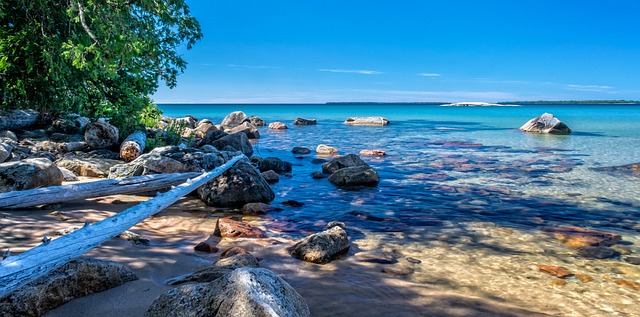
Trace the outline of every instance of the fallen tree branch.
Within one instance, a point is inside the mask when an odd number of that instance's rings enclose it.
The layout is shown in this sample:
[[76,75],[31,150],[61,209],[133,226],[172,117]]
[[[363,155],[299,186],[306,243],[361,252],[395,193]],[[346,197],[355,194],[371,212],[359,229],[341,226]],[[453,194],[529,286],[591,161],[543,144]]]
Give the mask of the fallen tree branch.
[[53,240],[46,240],[42,244],[16,256],[8,257],[0,262],[0,298],[4,297],[21,286],[26,284],[46,274],[70,260],[87,252],[135,225],[146,218],[159,212],[172,204],[185,195],[223,173],[240,160],[247,159],[243,154],[233,158],[221,166],[203,174],[196,178],[189,180],[169,191],[92,225],[88,225],[72,233]]

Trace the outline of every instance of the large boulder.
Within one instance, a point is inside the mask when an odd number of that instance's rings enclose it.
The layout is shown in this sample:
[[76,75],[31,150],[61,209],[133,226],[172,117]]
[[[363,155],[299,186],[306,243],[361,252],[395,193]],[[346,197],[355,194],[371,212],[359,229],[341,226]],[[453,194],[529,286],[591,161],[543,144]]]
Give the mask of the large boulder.
[[571,129],[567,125],[562,122],[553,115],[548,113],[543,114],[530,120],[518,129],[525,132],[539,133],[558,134],[571,134]]
[[296,118],[294,122],[292,123],[295,125],[315,125],[317,124],[317,120],[316,119],[312,119]]
[[240,111],[236,111],[227,115],[223,120],[221,124],[223,128],[228,129],[230,129],[236,127],[240,125],[244,122],[249,120],[249,118],[244,112]]
[[368,117],[350,117],[345,120],[344,124],[354,125],[377,126],[382,126],[387,125],[389,124],[389,120],[385,118],[376,116],[372,116]]
[[102,149],[109,148],[115,146],[118,142],[119,136],[119,132],[117,128],[109,123],[105,121],[97,121],[87,125],[84,136],[86,142],[91,148],[96,149]]
[[291,255],[299,259],[304,261],[322,264],[328,263],[337,257],[347,252],[350,246],[348,236],[345,230],[337,225],[326,230],[309,236],[293,245],[289,250]]
[[64,177],[62,173],[57,166],[47,159],[41,158],[35,158],[33,159],[27,159],[20,161],[4,163],[0,164],[0,192],[4,192],[18,190],[23,190],[51,186],[58,186],[62,184]]
[[249,122],[243,122],[243,123],[233,128],[231,128],[229,132],[233,134],[234,133],[242,132],[242,133],[246,134],[249,139],[258,139],[260,138],[260,134],[256,126],[255,126]]
[[50,310],[74,299],[113,288],[127,282],[139,279],[136,275],[126,267],[120,264],[92,259],[82,258],[72,260],[42,277],[22,287],[0,299],[0,316],[40,316]]
[[266,172],[267,171],[272,170],[277,173],[291,172],[292,168],[292,164],[275,157],[268,157],[259,161],[258,165],[258,169],[262,172]]
[[193,273],[180,276],[171,279],[167,281],[167,284],[172,285],[177,285],[189,282],[195,282],[199,283],[210,282],[236,269],[246,267],[255,268],[259,267],[258,259],[250,253],[244,254],[237,254],[227,257],[222,257],[212,265],[199,270]]
[[376,171],[372,168],[368,166],[355,166],[353,167],[346,167],[338,170],[332,174],[328,177],[328,181],[337,186],[376,186],[379,182],[379,176]]
[[96,158],[85,158],[72,155],[68,155],[56,161],[56,165],[67,169],[79,176],[106,178],[109,177],[110,169],[115,166],[123,162],[119,160]]
[[238,132],[224,136],[212,142],[211,145],[212,145],[219,150],[224,150],[228,146],[240,151],[248,157],[250,157],[253,153],[253,149],[250,143],[246,134],[242,132]]
[[38,111],[32,110],[13,110],[9,111],[0,111],[0,131],[5,130],[15,130],[28,128],[36,123],[40,114]]
[[335,172],[340,169],[348,167],[365,166],[369,167],[367,163],[362,160],[358,155],[354,154],[349,154],[342,157],[336,158],[322,165],[322,169],[323,173],[327,174],[331,174]]
[[293,317],[310,316],[310,311],[303,297],[298,294],[290,285],[269,270],[260,268],[240,268],[230,272],[210,283],[184,285],[165,293],[155,300],[146,313],[145,317],[196,317],[205,316],[218,317],[229,316],[274,317],[282,316]]
[[240,161],[231,168],[218,177],[209,182],[196,190],[203,202],[210,206],[221,207],[238,207],[253,202],[262,202],[266,203],[271,201],[275,198],[275,194],[269,185],[250,163],[244,161]]

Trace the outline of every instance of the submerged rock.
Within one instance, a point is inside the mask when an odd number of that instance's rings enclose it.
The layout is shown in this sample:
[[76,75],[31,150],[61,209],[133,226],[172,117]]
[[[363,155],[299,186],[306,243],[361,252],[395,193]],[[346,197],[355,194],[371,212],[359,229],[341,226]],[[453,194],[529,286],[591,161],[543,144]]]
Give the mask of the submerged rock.
[[567,246],[575,248],[587,246],[609,246],[617,243],[621,241],[622,237],[618,234],[572,226],[562,226],[558,227],[546,227],[541,230],[546,234],[562,242]]
[[530,120],[518,129],[522,131],[527,132],[537,133],[560,134],[570,134],[571,130],[568,126],[551,114],[547,113],[543,114]]
[[251,164],[245,161],[240,161],[231,168],[222,174],[198,189],[197,192],[203,202],[210,206],[221,207],[237,207],[253,202],[260,202],[267,203],[271,201],[275,198],[275,194],[269,185],[265,180],[255,169]]
[[294,147],[291,152],[294,154],[298,154],[303,155],[312,153],[310,152],[312,151],[308,148],[304,147]]
[[262,203],[247,203],[249,204],[245,204],[242,208],[242,213],[246,215],[259,215],[269,213],[267,212],[282,210],[281,208],[275,207],[268,204]]
[[62,184],[64,177],[62,173],[57,166],[47,159],[40,158],[34,159],[26,159],[21,161],[2,163],[0,165],[0,192],[30,189],[51,186],[58,186]]
[[265,233],[260,229],[248,223],[236,220],[230,217],[223,218],[219,218],[216,224],[213,234],[215,236],[227,238],[237,238],[241,237],[256,238],[260,238],[265,237]]
[[570,271],[562,267],[550,265],[539,265],[539,269],[540,271],[559,278],[565,278],[573,275],[574,274]]
[[145,316],[172,317],[190,316],[194,317],[207,316],[216,317],[231,316],[274,317],[278,316],[303,317],[310,316],[310,311],[304,299],[286,282],[267,269],[255,268],[240,268],[230,272],[210,283],[185,285],[169,291],[162,295],[152,303]]
[[291,255],[301,260],[314,263],[325,264],[330,262],[342,254],[346,253],[350,246],[349,239],[345,230],[339,226],[335,226],[329,229],[309,236],[293,245],[289,250]]
[[80,258],[71,261],[11,293],[0,300],[0,316],[40,316],[50,310],[74,299],[113,288],[127,282],[139,279],[136,275],[126,267],[117,263],[85,258]]
[[577,255],[582,257],[594,259],[606,259],[616,257],[621,254],[614,249],[609,247],[601,246],[585,246],[577,248]]
[[376,116],[371,116],[369,117],[350,117],[345,120],[344,124],[355,125],[381,126],[388,125],[390,121],[385,118]]
[[342,157],[336,158],[322,165],[322,172],[326,174],[331,174],[343,168],[351,167],[364,166],[369,167],[369,165],[361,159],[358,155],[354,154],[349,154]]
[[348,167],[340,169],[335,172],[329,176],[328,181],[337,186],[376,186],[379,182],[379,176],[376,171],[372,168],[368,166],[356,166],[354,167]]

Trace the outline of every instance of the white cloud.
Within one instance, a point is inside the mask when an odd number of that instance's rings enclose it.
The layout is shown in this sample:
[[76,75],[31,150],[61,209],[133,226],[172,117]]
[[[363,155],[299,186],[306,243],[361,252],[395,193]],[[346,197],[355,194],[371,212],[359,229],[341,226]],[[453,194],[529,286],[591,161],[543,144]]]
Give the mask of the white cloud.
[[440,77],[443,75],[436,73],[421,73],[418,75],[425,77]]
[[601,92],[608,91],[614,87],[603,85],[586,85],[568,84],[567,87],[571,90],[588,91]]
[[383,72],[376,71],[372,70],[357,70],[337,69],[319,69],[317,70],[323,72],[342,73],[352,73],[368,75],[372,75],[383,74]]

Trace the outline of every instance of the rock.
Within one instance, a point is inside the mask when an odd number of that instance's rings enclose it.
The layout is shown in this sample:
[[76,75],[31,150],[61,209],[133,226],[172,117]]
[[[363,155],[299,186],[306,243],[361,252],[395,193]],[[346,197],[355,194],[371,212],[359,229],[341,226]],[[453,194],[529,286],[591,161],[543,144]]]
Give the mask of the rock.
[[283,209],[276,207],[263,203],[247,203],[249,204],[245,204],[242,208],[242,213],[245,215],[260,215],[265,214],[272,211],[278,211]]
[[259,161],[258,168],[261,172],[265,172],[271,170],[277,173],[281,173],[290,172],[292,169],[292,164],[275,157],[268,157]]
[[367,166],[357,166],[355,167],[351,167],[343,168],[335,172],[329,176],[328,181],[337,186],[376,186],[379,182],[379,176],[376,171],[372,168]]
[[398,265],[391,266],[387,266],[381,269],[381,272],[393,275],[400,276],[405,276],[413,274],[416,271],[412,268],[405,264],[396,264]]
[[323,164],[327,162],[327,160],[322,158],[316,158],[312,159],[311,163],[314,164]]
[[288,284],[269,270],[260,268],[239,268],[210,283],[185,285],[166,292],[154,301],[144,316],[149,317],[199,317],[210,316],[214,317],[231,316],[238,316],[273,317],[278,316],[299,317],[310,316],[310,311],[304,299]]
[[104,178],[109,177],[110,169],[115,166],[122,163],[122,161],[117,160],[93,158],[83,158],[71,155],[62,158],[56,161],[56,165],[68,169],[78,176],[97,177]]
[[626,280],[618,279],[613,281],[615,282],[614,283],[618,285],[630,288],[636,290],[640,290],[640,283],[635,282],[630,280]]
[[635,177],[640,176],[640,163],[635,163],[619,166],[597,167],[590,168],[591,170],[609,173],[614,175],[635,176]]
[[311,152],[312,151],[308,148],[304,147],[294,147],[291,152],[294,154],[303,155],[310,154]]
[[217,140],[225,136],[229,135],[229,134],[214,127],[214,128],[208,130],[204,137],[199,143],[198,145],[200,146],[207,145],[205,144],[211,145]]
[[373,116],[371,117],[350,117],[345,120],[344,124],[355,125],[377,126],[384,126],[389,124],[389,120],[385,119],[387,118]]
[[206,241],[203,241],[199,243],[194,247],[195,252],[196,251],[198,251],[208,253],[214,253],[218,251],[219,250],[217,247]]
[[625,260],[624,261],[631,264],[636,265],[640,265],[640,257],[627,257],[623,259]]
[[137,280],[137,276],[125,266],[116,263],[84,258],[80,258],[71,261],[11,293],[0,300],[0,316],[41,316],[50,310],[74,299],[110,289],[130,281]]
[[321,144],[316,147],[316,154],[319,155],[334,155],[338,153],[338,151],[336,148],[322,144]]
[[570,134],[571,130],[568,126],[559,120],[553,115],[548,113],[543,114],[530,120],[518,129],[525,132],[541,133],[558,134]]
[[285,123],[280,122],[273,122],[269,124],[268,128],[272,130],[285,130],[289,128],[284,124]]
[[77,114],[68,114],[54,120],[49,130],[51,133],[55,132],[59,132],[67,134],[79,134],[83,133],[90,121],[90,119],[86,117],[83,117]]
[[223,120],[221,124],[223,128],[227,129],[231,129],[240,125],[244,122],[249,120],[249,118],[244,112],[240,111],[234,111],[236,112],[232,112],[226,116]]
[[621,241],[622,237],[618,234],[572,226],[561,226],[559,227],[547,227],[540,229],[546,234],[562,242],[566,245],[570,247],[576,248],[584,246],[600,246],[598,245],[609,246],[615,244]]
[[7,130],[3,130],[5,131],[0,131],[0,138],[5,138],[17,143],[19,140],[17,136],[14,132]]
[[323,173],[319,171],[315,171],[311,173],[311,177],[314,179],[323,179],[328,177],[329,175]]
[[312,119],[296,118],[294,122],[292,123],[295,125],[316,125],[317,122],[316,119]]
[[109,123],[104,121],[98,121],[88,124],[84,135],[85,141],[91,148],[96,149],[103,149],[112,147],[117,145],[119,137],[119,132],[117,128]]
[[0,192],[30,189],[51,186],[58,186],[62,184],[64,177],[62,173],[57,166],[47,159],[39,158],[34,159],[26,159],[21,161],[2,163],[0,165]]
[[285,200],[281,202],[282,204],[283,205],[291,207],[301,207],[305,205],[304,203],[294,200]]
[[258,139],[260,138],[260,134],[257,128],[252,124],[248,122],[244,122],[240,125],[235,127],[230,130],[230,133],[238,133],[240,132],[246,134],[246,136],[250,139]]
[[194,282],[201,283],[213,281],[236,269],[248,267],[249,268],[255,268],[259,267],[258,261],[254,256],[249,253],[242,253],[224,258],[221,258],[212,265],[212,266],[201,269],[191,274],[188,274],[167,280],[167,284],[172,285],[177,285],[189,282]]
[[392,253],[386,252],[359,252],[354,255],[355,260],[359,262],[364,262],[384,264],[393,264],[398,262],[396,258]]
[[249,122],[255,126],[257,127],[260,126],[266,126],[266,125],[265,121],[260,118],[261,117],[256,116],[253,116],[249,117]]
[[240,247],[232,247],[224,251],[220,254],[220,259],[222,259],[232,257],[239,254],[250,254],[250,252]]
[[359,153],[359,155],[363,156],[367,156],[378,157],[386,156],[386,152],[383,150],[378,149],[374,149],[372,150],[361,150]]
[[237,150],[241,152],[249,158],[253,153],[253,149],[245,133],[239,132],[240,133],[235,133],[224,136],[212,142],[211,145],[212,145],[219,150],[223,150],[226,146],[230,146]]
[[236,220],[230,217],[226,217],[224,218],[220,218],[217,220],[215,228],[213,234],[215,236],[226,238],[238,238],[242,237],[253,238],[261,238],[265,237],[265,233],[260,229],[250,224]]
[[609,247],[601,246],[583,246],[578,248],[577,249],[577,255],[583,257],[593,259],[606,259],[616,257],[620,255],[617,251]]
[[63,167],[58,167],[60,171],[61,171],[63,175],[64,181],[77,181],[79,180],[77,176],[71,171]]
[[539,270],[550,275],[560,278],[565,278],[573,275],[574,274],[570,271],[562,267],[549,265],[539,265]]
[[361,159],[358,155],[353,154],[349,154],[342,157],[336,158],[322,165],[322,172],[326,174],[331,174],[343,168],[349,167],[353,167],[362,166],[369,167],[369,165]]
[[265,180],[266,182],[270,184],[274,184],[279,182],[279,176],[276,172],[272,170],[267,170],[269,171],[262,172],[261,175]]
[[14,147],[8,142],[0,142],[0,163],[4,162],[11,157],[11,153]]
[[590,276],[585,274],[575,274],[574,277],[584,283],[586,283],[590,282],[594,280],[593,277]]
[[254,168],[251,164],[245,161],[241,161],[221,175],[201,187],[197,191],[199,196],[208,206],[223,207],[233,207],[242,206],[248,203],[255,202],[262,202],[267,203],[271,201],[275,198],[275,194],[269,185],[264,179]]
[[11,110],[9,111],[0,111],[0,130],[13,130],[24,129],[30,127],[36,123],[40,113],[34,110]]
[[195,117],[188,115],[182,118],[177,118],[172,121],[176,126],[188,129],[195,129],[198,120]]
[[208,120],[204,119],[199,122],[193,132],[194,133],[194,137],[199,138],[205,138],[207,134],[208,133],[213,130],[217,130],[215,126]]
[[346,253],[349,248],[349,239],[345,230],[338,226],[336,226],[329,229],[309,236],[293,245],[289,250],[291,255],[299,259],[304,261],[322,264],[328,263],[342,254]]

